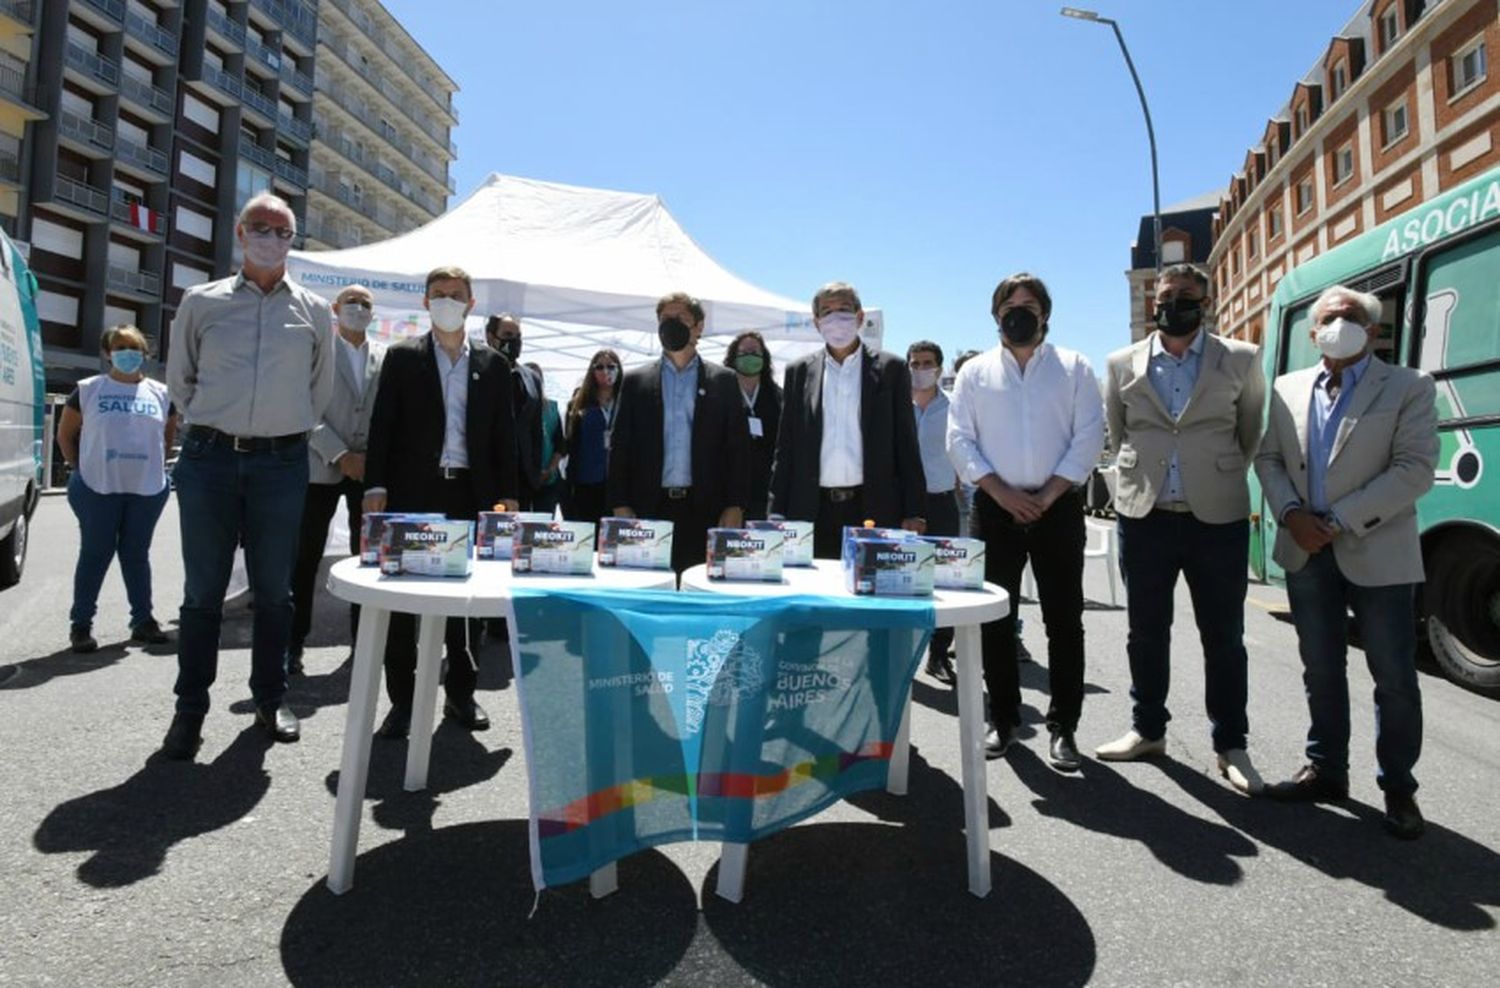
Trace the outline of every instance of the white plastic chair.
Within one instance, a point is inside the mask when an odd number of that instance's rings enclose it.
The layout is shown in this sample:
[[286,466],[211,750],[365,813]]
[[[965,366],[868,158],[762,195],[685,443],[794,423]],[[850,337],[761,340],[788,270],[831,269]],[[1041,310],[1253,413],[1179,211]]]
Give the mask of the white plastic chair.
[[[1113,522],[1087,517],[1085,521],[1087,531],[1090,537],[1086,542],[1084,555],[1086,564],[1091,559],[1103,560],[1107,567],[1111,606],[1118,606],[1117,584],[1118,576],[1118,552],[1117,529]],[[1033,600],[1037,599],[1035,581],[1029,561],[1022,575],[1022,597]],[[1094,547],[1092,536],[1099,535],[1099,545]]]

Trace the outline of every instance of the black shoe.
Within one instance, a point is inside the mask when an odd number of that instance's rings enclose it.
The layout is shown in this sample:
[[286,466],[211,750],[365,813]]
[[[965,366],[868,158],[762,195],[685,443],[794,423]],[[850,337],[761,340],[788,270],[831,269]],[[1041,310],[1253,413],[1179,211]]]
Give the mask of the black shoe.
[[991,728],[987,733],[984,742],[985,758],[992,760],[1004,757],[1012,743],[1014,739],[1014,729],[1008,727],[1004,729]]
[[1016,644],[1016,651],[1018,662],[1028,663],[1034,661],[1033,657],[1023,642],[1017,637]]
[[203,715],[176,713],[173,718],[160,750],[162,755],[168,759],[185,761],[193,759],[202,744],[201,731]]
[[953,686],[956,682],[956,677],[952,661],[945,655],[929,655],[924,668],[925,674],[946,685]]
[[70,648],[73,653],[84,654],[95,652],[98,648],[98,643],[91,633],[91,626],[86,624],[72,625],[69,633]]
[[411,709],[409,705],[395,704],[391,709],[375,733],[375,738],[391,740],[408,738],[410,728]]
[[300,643],[288,647],[286,663],[288,676],[299,676],[304,675],[304,668],[303,659],[304,647]]
[[1315,765],[1309,764],[1299,770],[1291,780],[1274,784],[1265,789],[1265,794],[1275,800],[1287,802],[1339,802],[1348,799],[1348,784],[1346,779],[1338,780],[1320,774]]
[[488,715],[473,697],[460,700],[448,699],[444,705],[444,717],[454,721],[470,731],[485,731],[491,726]]
[[1421,837],[1425,830],[1425,821],[1413,796],[1409,794],[1398,794],[1386,793],[1385,798],[1386,812],[1383,821],[1384,827],[1392,836],[1405,840],[1411,840]]
[[1052,766],[1060,771],[1067,772],[1080,771],[1082,760],[1075,743],[1073,732],[1058,730],[1052,733],[1049,751],[1049,759]]
[[161,628],[154,618],[149,618],[131,628],[130,641],[135,643],[149,645],[157,645],[164,644],[170,641],[169,637]]
[[295,714],[284,704],[279,704],[273,707],[257,707],[255,718],[257,723],[266,733],[271,740],[281,743],[289,743],[298,741],[300,737],[300,723]]

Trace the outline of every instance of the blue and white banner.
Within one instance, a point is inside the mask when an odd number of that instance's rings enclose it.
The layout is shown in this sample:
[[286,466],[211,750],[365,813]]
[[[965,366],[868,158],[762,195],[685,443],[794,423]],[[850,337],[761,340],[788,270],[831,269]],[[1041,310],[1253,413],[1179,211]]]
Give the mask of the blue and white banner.
[[636,850],[682,840],[750,842],[808,817],[850,793],[883,786],[907,691],[935,623],[931,601],[793,596],[774,598],[654,591],[545,591],[514,588],[511,628],[529,776],[532,868],[536,888],[572,882]]

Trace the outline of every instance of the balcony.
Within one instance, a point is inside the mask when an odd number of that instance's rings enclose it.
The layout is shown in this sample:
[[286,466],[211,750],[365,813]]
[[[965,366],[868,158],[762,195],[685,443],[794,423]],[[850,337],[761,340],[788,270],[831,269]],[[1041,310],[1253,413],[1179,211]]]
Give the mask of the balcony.
[[276,102],[251,86],[242,86],[241,100],[246,109],[254,111],[264,118],[263,123],[268,126],[273,124],[277,116],[278,111]]
[[208,30],[215,34],[220,41],[237,51],[242,50],[246,39],[246,29],[244,25],[234,21],[214,6],[209,5],[206,12],[206,23]]
[[141,204],[131,202],[117,196],[110,203],[112,219],[137,238],[151,240],[165,237],[167,230],[166,218],[164,214],[149,209]]
[[64,66],[76,73],[84,83],[96,92],[106,92],[118,85],[120,70],[118,64],[99,55],[97,51],[91,51],[81,44],[70,39],[65,46],[64,55]]
[[342,12],[359,31],[390,58],[392,64],[400,66],[411,81],[435,102],[440,109],[449,114],[454,123],[458,123],[458,114],[451,102],[450,94],[424,77],[411,70],[412,60],[410,53],[400,50],[400,46],[393,43],[385,31],[378,27],[350,0],[331,0],[333,6]]
[[168,157],[163,151],[136,143],[127,139],[121,138],[117,140],[115,158],[117,165],[133,168],[138,171],[142,171],[158,176],[165,177],[168,173]]
[[429,136],[440,148],[449,145],[447,130],[429,118],[425,109],[413,103],[402,89],[393,83],[374,67],[363,61],[349,47],[343,39],[324,36],[318,41],[339,57],[340,61],[389,102],[403,116]]
[[280,52],[275,50],[247,35],[244,42],[244,47],[248,57],[274,70],[279,71],[282,63]]
[[387,232],[393,234],[401,229],[399,218],[393,209],[369,197],[355,195],[350,187],[324,174],[312,174],[308,188],[321,193],[344,205],[361,217],[382,227]]
[[132,9],[125,18],[125,32],[127,42],[138,42],[130,47],[162,64],[170,64],[176,61],[179,49],[178,39],[159,25]]
[[0,0],[0,17],[7,18],[23,26],[28,32],[35,24],[35,4],[30,0]]
[[261,168],[268,173],[274,173],[278,159],[274,152],[261,146],[242,139],[238,149],[241,156]]
[[232,104],[241,100],[244,92],[243,83],[223,70],[205,63],[201,69],[199,80],[209,86],[212,91],[210,95],[221,103]]
[[274,172],[277,177],[300,190],[306,188],[308,184],[308,174],[306,170],[275,155]]
[[71,208],[67,211],[91,221],[105,219],[109,214],[109,195],[105,190],[57,174],[54,180],[52,203]]
[[125,0],[83,0],[70,6],[86,21],[97,27],[107,30],[118,30],[125,19],[126,9]]
[[394,148],[425,173],[441,183],[445,177],[443,167],[415,148],[413,144],[383,120],[378,117],[353,98],[345,88],[335,83],[329,83],[323,87],[323,92],[342,110],[358,120],[382,141]]
[[120,92],[123,97],[135,104],[138,108],[150,111],[147,115],[156,117],[156,122],[171,122],[174,107],[172,96],[164,90],[128,74],[123,74],[120,83]]
[[280,132],[304,144],[311,140],[315,132],[315,127],[311,122],[286,115],[285,113],[279,113],[276,119],[276,126]]
[[280,71],[280,76],[283,84],[297,91],[311,96],[314,91],[314,83],[312,78],[296,69],[291,59],[284,59]]
[[303,4],[284,0],[250,0],[250,6],[263,12],[269,17],[272,23],[284,32],[293,36],[309,47],[315,44],[317,31],[317,15]]
[[31,119],[39,119],[45,115],[35,108],[35,87],[26,83],[26,65],[7,56],[0,56],[0,97],[20,105],[28,110],[24,115]]
[[113,132],[96,121],[82,117],[67,110],[61,110],[57,116],[57,125],[60,138],[69,141],[79,150],[86,154],[99,158],[108,157],[115,144]]
[[21,143],[19,139],[10,135],[0,134],[0,185],[19,187],[21,170],[20,165]]
[[131,269],[116,265],[107,265],[106,282],[109,291],[156,299],[161,296],[161,284],[159,276],[151,273]]

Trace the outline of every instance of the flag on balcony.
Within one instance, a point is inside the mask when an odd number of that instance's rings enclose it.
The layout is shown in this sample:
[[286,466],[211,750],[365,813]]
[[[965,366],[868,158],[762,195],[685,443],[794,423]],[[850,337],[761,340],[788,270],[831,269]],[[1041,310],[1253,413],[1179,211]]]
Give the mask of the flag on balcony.
[[512,585],[512,640],[528,770],[531,860],[535,888],[572,882],[636,850],[682,840],[750,842],[810,816],[850,793],[883,786],[907,691],[935,622],[931,601],[807,596],[772,598],[662,591],[546,591]]
[[162,232],[160,215],[138,203],[130,203],[129,207],[130,213],[130,224],[142,230],[158,234]]

